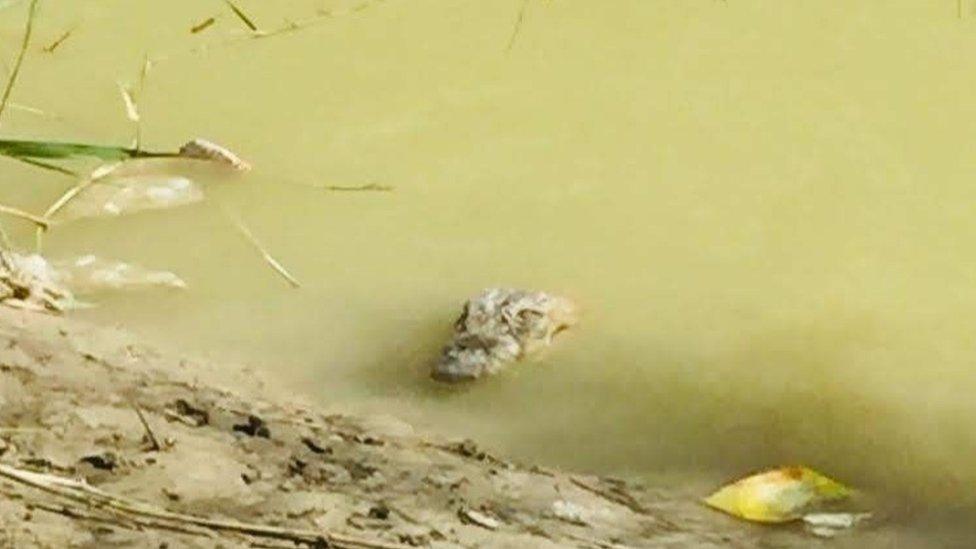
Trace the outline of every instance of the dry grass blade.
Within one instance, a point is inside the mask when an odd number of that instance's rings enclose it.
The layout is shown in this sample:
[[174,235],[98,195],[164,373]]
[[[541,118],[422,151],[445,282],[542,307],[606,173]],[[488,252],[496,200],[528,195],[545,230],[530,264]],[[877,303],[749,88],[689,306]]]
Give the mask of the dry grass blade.
[[224,0],[227,5],[242,22],[253,32],[259,32],[258,28],[250,18],[237,6],[230,0]]
[[162,447],[145,417],[140,407],[135,401],[130,399],[130,405],[136,413],[139,420],[144,429],[146,437],[150,445],[150,449],[153,451],[160,451]]
[[140,117],[136,103],[129,88],[120,82],[117,83],[125,108],[127,118],[131,121],[137,123],[140,121]]
[[48,209],[45,213],[45,217],[49,218],[53,216],[78,195],[79,193],[92,184],[109,175],[119,167],[122,163],[115,163],[102,166],[93,171],[91,175],[68,190],[56,201]]
[[0,118],[5,109],[22,64],[24,57],[29,46],[33,28],[33,23],[36,15],[38,0],[31,0],[24,34],[20,50],[1,98],[0,99]]
[[50,224],[47,218],[40,216],[12,207],[0,204],[0,213],[20,218],[32,222],[40,229],[47,229]]
[[55,120],[58,116],[48,113],[38,108],[13,102],[9,102],[7,106],[11,109],[17,110],[35,115],[41,117],[54,118]]
[[83,482],[56,476],[19,469],[0,463],[0,477],[67,499],[112,513],[120,519],[126,519],[144,527],[165,528],[193,526],[215,531],[238,533],[254,537],[286,540],[312,546],[326,545],[338,548],[395,549],[406,549],[404,545],[321,531],[294,529],[245,523],[229,520],[218,520],[168,511],[142,502],[121,497],[102,491]]
[[192,55],[211,51],[216,48],[221,48],[236,45],[245,40],[260,39],[282,35],[311,28],[343,16],[354,14],[386,3],[389,0],[364,0],[351,8],[335,10],[321,8],[316,11],[316,15],[296,21],[286,23],[280,27],[270,30],[253,30],[249,26],[241,33],[205,44],[198,44],[185,49],[178,49],[154,56],[155,61],[166,61],[171,60],[181,55]]
[[268,252],[238,216],[221,206],[220,208],[222,212],[231,222],[241,234],[262,256],[265,261],[294,288],[299,288],[302,286],[295,277],[291,275],[285,267]]
[[[141,150],[142,138],[142,133],[141,118],[138,113],[137,104],[130,94],[126,103],[127,113],[130,119],[135,123],[134,148],[137,152]],[[152,62],[147,52],[145,53],[143,63],[140,70],[138,83],[137,98],[142,99],[144,94],[146,82],[150,71],[152,67]],[[130,112],[129,108],[130,104],[132,108]],[[133,120],[133,114],[135,115],[135,119]]]
[[395,187],[374,183],[369,184],[354,186],[328,185],[322,186],[312,186],[315,188],[331,191],[340,192],[392,192]]
[[75,28],[70,28],[61,35],[51,43],[43,48],[41,49],[46,53],[52,53],[66,41],[74,32]]
[[141,149],[141,120],[136,101],[130,89],[121,82],[117,82],[118,87],[123,101],[127,119],[134,124],[134,131],[133,144],[132,148],[137,151]]
[[[121,165],[121,161],[116,163],[103,165],[97,168],[86,178],[69,189],[56,200],[46,211],[43,217],[46,219],[50,219],[80,193],[85,189],[99,180],[109,175]],[[46,227],[38,227],[35,235],[36,241],[35,245],[37,253],[41,252],[43,245],[43,237]]]

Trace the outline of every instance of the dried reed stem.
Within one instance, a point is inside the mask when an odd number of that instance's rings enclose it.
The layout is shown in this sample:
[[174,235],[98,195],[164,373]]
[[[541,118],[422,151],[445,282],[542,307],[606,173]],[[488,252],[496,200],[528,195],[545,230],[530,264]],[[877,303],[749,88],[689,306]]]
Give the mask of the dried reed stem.
[[2,97],[0,97],[0,118],[5,109],[18,75],[27,50],[29,46],[32,33],[34,20],[38,3],[38,0],[31,0],[24,34],[20,50],[17,57],[9,79],[3,92]]

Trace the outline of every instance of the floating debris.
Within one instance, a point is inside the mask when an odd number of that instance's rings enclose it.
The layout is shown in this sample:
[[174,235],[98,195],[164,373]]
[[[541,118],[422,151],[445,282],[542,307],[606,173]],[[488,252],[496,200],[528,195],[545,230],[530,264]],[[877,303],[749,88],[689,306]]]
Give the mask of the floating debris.
[[576,306],[569,299],[540,292],[493,288],[466,302],[462,314],[455,324],[453,340],[444,350],[440,359],[433,368],[432,377],[440,381],[454,382],[471,380],[498,372],[506,366],[536,353],[549,346],[555,335],[576,323]]
[[71,260],[52,262],[56,280],[76,293],[80,294],[108,290],[126,290],[159,287],[177,289],[184,289],[188,286],[180,277],[170,271],[152,270],[120,261],[109,260],[91,255],[85,255]]
[[181,147],[179,151],[179,156],[185,158],[216,161],[230,166],[239,171],[247,171],[251,169],[250,165],[235,154],[227,149],[210,141],[200,138],[196,138],[188,142]]
[[755,522],[774,523],[788,522],[800,519],[815,506],[821,503],[847,498],[852,494],[853,490],[811,469],[805,467],[793,466],[774,469],[747,477],[722,488],[704,500],[707,505],[736,517]]
[[205,197],[201,188],[188,178],[180,176],[152,175],[131,175],[127,176],[116,176],[91,183],[83,189],[66,205],[58,213],[57,220],[63,222],[84,218],[101,217],[115,217],[147,210],[167,209],[191,204],[203,201]]

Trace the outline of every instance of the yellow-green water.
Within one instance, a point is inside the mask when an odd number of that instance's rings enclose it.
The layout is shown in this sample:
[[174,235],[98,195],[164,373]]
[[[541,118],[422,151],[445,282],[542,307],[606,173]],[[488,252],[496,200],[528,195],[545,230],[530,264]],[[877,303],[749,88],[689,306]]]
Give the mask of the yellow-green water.
[[[805,463],[859,486],[935,509],[974,505],[976,446],[976,154],[976,16],[967,2],[845,2],[530,0],[512,49],[506,51],[522,1],[385,1],[289,35],[224,44],[242,28],[221,2],[42,1],[36,36],[12,100],[56,114],[58,120],[11,109],[0,127],[6,136],[126,143],[132,138],[115,82],[135,82],[145,53],[157,59],[139,103],[146,147],[167,150],[197,135],[211,138],[240,153],[256,167],[241,182],[214,189],[215,195],[238,209],[264,243],[305,285],[289,290],[211,208],[199,207],[61,227],[46,240],[50,253],[93,252],[174,270],[188,279],[190,291],[102,298],[90,317],[123,324],[184,349],[259,365],[311,398],[331,406],[390,413],[441,432],[467,435],[525,459],[595,471],[648,476],[680,472],[718,480],[777,463]],[[574,297],[584,309],[582,321],[544,360],[463,390],[440,391],[424,378],[463,299],[492,284],[544,289]],[[7,161],[1,165],[4,202],[41,212],[71,181]],[[241,2],[259,26],[269,29],[313,16],[318,8],[352,6],[326,1]],[[2,53],[10,61],[19,43],[25,2],[0,12]],[[329,193],[300,186],[371,184],[394,185],[394,193]],[[39,51],[69,28],[77,29],[53,54]],[[189,27],[217,13],[217,24],[196,36]],[[29,245],[28,229],[13,235]]]

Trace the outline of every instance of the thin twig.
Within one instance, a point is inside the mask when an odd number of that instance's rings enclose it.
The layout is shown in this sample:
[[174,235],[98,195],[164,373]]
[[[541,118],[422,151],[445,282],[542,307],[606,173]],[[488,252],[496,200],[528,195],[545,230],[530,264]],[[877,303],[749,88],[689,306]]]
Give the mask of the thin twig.
[[[140,71],[136,96],[138,101],[143,101],[145,86],[149,72],[152,66],[152,62],[147,51],[144,55],[143,63]],[[140,151],[142,142],[142,125],[141,118],[137,111],[135,134],[135,147],[136,151]]]
[[211,519],[164,510],[136,500],[132,500],[105,492],[84,482],[48,474],[34,472],[0,464],[0,476],[45,492],[113,513],[141,525],[159,528],[181,525],[190,525],[217,531],[239,533],[255,537],[281,539],[312,545],[325,543],[338,548],[405,549],[404,545],[332,533],[252,524],[228,520]]
[[54,41],[49,45],[44,47],[43,50],[46,53],[52,53],[68,39],[72,35],[75,30],[75,26],[67,30]]
[[228,6],[241,21],[253,32],[259,32],[258,28],[250,18],[237,6],[229,0],[223,0]]
[[190,30],[191,34],[196,34],[208,28],[213,25],[216,21],[216,17],[210,17],[205,20],[193,26]]
[[570,482],[580,488],[590,492],[607,500],[626,507],[632,511],[639,514],[648,514],[648,510],[629,494],[609,491],[595,486],[577,477],[571,477]]
[[50,225],[49,220],[45,217],[40,216],[12,207],[0,204],[0,213],[9,215],[30,221],[42,229],[47,229]]
[[368,184],[355,186],[329,185],[317,185],[311,184],[307,185],[301,184],[296,184],[298,185],[316,189],[340,192],[391,192],[394,190],[394,186],[383,185],[375,183]]
[[333,10],[319,9],[316,15],[294,22],[290,22],[269,31],[261,30],[251,30],[249,27],[227,38],[204,44],[199,44],[185,49],[175,50],[154,56],[154,61],[167,61],[184,54],[192,55],[211,50],[215,48],[231,46],[245,40],[260,39],[277,36],[308,29],[340,17],[361,12],[368,8],[383,4],[388,0],[365,0],[354,6],[339,10]]
[[136,413],[145,431],[147,437],[150,443],[150,447],[151,451],[158,451],[162,448],[152,429],[148,423],[140,407],[134,400],[130,400],[130,404]]
[[224,207],[220,206],[221,211],[231,222],[241,234],[262,256],[264,260],[294,288],[299,288],[302,286],[295,277],[291,275],[285,267],[268,252],[238,216],[232,213]]
[[31,0],[24,34],[20,50],[0,101],[0,118],[2,116],[22,65],[23,60],[29,45],[33,29],[33,24],[36,13],[38,0]]

